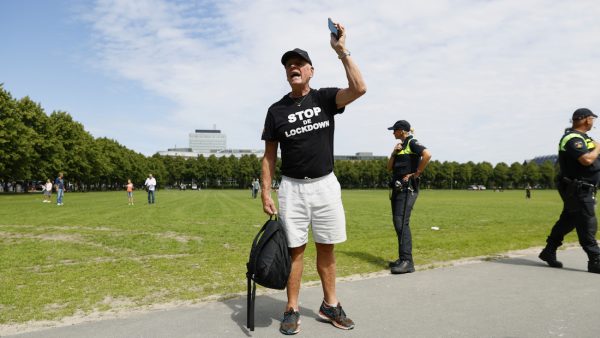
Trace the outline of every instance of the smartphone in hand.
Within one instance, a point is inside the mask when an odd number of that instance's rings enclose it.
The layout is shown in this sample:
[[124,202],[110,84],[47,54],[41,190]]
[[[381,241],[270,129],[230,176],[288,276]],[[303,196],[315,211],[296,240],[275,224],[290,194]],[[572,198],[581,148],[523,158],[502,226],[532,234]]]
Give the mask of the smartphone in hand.
[[337,28],[331,19],[332,18],[328,18],[328,25],[329,29],[336,39],[339,39],[338,30]]

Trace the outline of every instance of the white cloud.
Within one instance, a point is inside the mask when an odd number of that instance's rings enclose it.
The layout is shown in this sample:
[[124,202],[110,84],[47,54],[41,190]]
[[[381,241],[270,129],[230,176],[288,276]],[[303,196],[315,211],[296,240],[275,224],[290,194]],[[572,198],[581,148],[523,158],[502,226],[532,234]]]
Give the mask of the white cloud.
[[398,119],[408,119],[416,129],[418,138],[431,149],[435,158],[442,160],[507,162],[518,161],[537,155],[555,153],[557,141],[573,110],[583,105],[599,111],[600,67],[597,60],[600,55],[600,5],[592,1],[374,1],[214,1],[183,2],[99,0],[87,17],[95,32],[94,40],[101,63],[107,71],[140,83],[148,90],[173,101],[172,109],[160,124],[163,129],[183,136],[197,128],[208,128],[215,124],[228,135],[228,146],[239,148],[259,148],[263,120],[268,106],[289,91],[279,59],[284,51],[297,47],[309,50],[316,70],[313,87],[345,86],[346,82],[342,66],[330,47],[326,19],[329,15],[347,26],[348,45],[367,82],[369,93],[350,106],[338,120],[336,132],[336,153],[343,155],[363,150],[387,155],[395,142],[386,128]]

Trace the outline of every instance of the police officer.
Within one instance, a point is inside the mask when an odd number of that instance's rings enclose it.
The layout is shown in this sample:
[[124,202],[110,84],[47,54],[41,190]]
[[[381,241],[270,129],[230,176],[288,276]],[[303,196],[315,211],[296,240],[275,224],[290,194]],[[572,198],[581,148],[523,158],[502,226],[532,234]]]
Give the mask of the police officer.
[[402,141],[395,146],[387,165],[388,171],[392,172],[391,188],[392,192],[390,197],[394,224],[398,239],[399,253],[399,259],[390,263],[391,273],[396,274],[415,272],[412,256],[412,240],[409,224],[411,212],[418,196],[420,176],[431,159],[431,153],[413,137],[410,123],[404,120],[400,120],[387,130],[392,130],[395,138]]
[[600,144],[586,134],[593,126],[594,120],[598,116],[586,108],[579,108],[572,114],[572,127],[566,129],[559,143],[559,152],[558,159],[560,168],[558,186],[558,190],[563,202],[563,210],[546,241],[547,245],[538,257],[552,267],[560,268],[564,265],[556,259],[556,250],[561,245],[565,235],[576,229],[580,244],[588,256],[588,271],[594,273],[600,273],[600,249],[596,241],[597,225],[595,214],[595,202],[596,188],[600,180],[600,162],[598,158],[600,151]]

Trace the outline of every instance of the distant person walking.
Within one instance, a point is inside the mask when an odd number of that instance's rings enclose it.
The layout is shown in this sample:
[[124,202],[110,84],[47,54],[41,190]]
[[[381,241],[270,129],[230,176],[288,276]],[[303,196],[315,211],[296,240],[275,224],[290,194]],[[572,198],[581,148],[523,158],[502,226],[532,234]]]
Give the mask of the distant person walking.
[[47,179],[47,182],[44,184],[43,189],[44,200],[42,201],[45,203],[51,203],[51,196],[53,185],[50,179]]
[[134,205],[133,194],[134,185],[133,184],[131,181],[131,179],[128,179],[128,182],[126,186],[127,193],[128,199],[128,205]]
[[61,171],[55,181],[55,185],[57,192],[57,203],[58,207],[63,205],[63,201],[65,186],[62,172]]
[[260,188],[260,184],[258,179],[254,179],[252,183],[252,198],[256,199]]
[[145,185],[147,189],[148,193],[148,204],[154,204],[155,202],[155,191],[157,183],[155,178],[150,173],[148,177],[145,181]]
[[392,172],[391,187],[392,191],[390,196],[394,227],[398,238],[399,257],[396,261],[388,263],[392,274],[410,273],[415,271],[412,253],[412,238],[409,224],[412,210],[418,196],[420,177],[431,158],[430,152],[413,137],[410,123],[404,120],[400,120],[387,130],[393,130],[394,138],[401,141],[394,148],[387,165],[387,169]]
[[530,199],[531,197],[531,190],[532,188],[530,184],[527,184],[526,189],[526,199]]
[[574,229],[576,229],[580,245],[588,256],[588,271],[594,273],[600,273],[600,249],[596,240],[597,226],[597,220],[595,214],[595,198],[597,187],[600,182],[600,144],[585,134],[592,129],[596,115],[587,108],[579,108],[572,114],[572,127],[566,129],[564,134],[560,140],[558,153],[559,173],[558,190],[563,202],[563,209],[558,220],[553,227],[546,241],[547,245],[539,255],[540,259],[546,262],[550,267],[562,268],[563,264],[557,260],[556,254],[557,248],[561,246],[565,236]]

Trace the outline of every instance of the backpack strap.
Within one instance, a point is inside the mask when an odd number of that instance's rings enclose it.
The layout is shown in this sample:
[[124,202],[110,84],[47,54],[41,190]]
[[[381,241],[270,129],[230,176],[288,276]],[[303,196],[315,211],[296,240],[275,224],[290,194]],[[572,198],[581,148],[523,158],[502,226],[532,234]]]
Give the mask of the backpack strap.
[[[264,241],[260,241],[265,235],[269,222],[266,222],[254,238],[252,246],[253,250],[260,251],[266,242],[267,237]],[[255,270],[256,266],[256,261],[250,260],[247,265],[247,274],[250,274],[250,278],[254,278],[253,274]],[[271,237],[274,232],[272,231],[265,236]],[[273,215],[271,215],[269,221],[273,220]],[[277,216],[275,216],[275,220],[277,220]],[[252,253],[250,256],[252,257]]]
[[247,280],[248,284],[247,307],[247,326],[250,331],[254,331],[255,326],[254,323],[255,306],[256,290],[256,284],[248,275]]
[[[254,331],[255,326],[254,319],[255,310],[256,290],[256,284],[253,280],[253,274],[255,267],[255,262],[249,261],[247,265],[247,326],[250,331]],[[253,240],[252,248],[255,248],[257,245],[259,240],[264,233],[266,229],[268,223],[265,223]],[[273,220],[273,215],[271,215],[269,220]],[[275,220],[277,220],[277,216],[275,216]],[[260,248],[256,248],[257,251]]]

